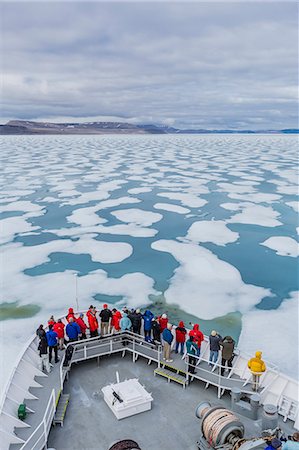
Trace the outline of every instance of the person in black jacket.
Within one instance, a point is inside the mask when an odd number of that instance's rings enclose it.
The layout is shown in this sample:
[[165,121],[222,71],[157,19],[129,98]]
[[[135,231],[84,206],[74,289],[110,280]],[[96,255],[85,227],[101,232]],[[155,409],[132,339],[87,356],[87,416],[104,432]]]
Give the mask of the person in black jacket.
[[225,336],[223,340],[219,341],[222,348],[221,375],[223,376],[225,368],[226,362],[228,366],[230,369],[232,366],[232,361],[234,357],[234,352],[235,342],[232,338],[231,336]]
[[142,319],[142,314],[140,313],[140,309],[133,309],[128,315],[132,323],[132,329],[133,333],[140,334]]
[[161,329],[158,316],[156,318],[152,320],[152,321],[153,339],[159,343],[161,343]]
[[101,332],[101,336],[103,336],[106,334],[108,334],[112,317],[112,313],[107,304],[104,304],[102,309],[99,315],[101,320],[101,327],[100,325]]
[[214,330],[212,330],[210,335],[209,337],[210,349],[209,366],[213,365],[211,364],[213,363],[217,363],[219,353],[220,349],[220,342],[222,341],[222,337]]
[[51,369],[50,368],[49,358],[48,349],[48,345],[46,336],[42,336],[40,339],[40,341],[38,347],[39,355],[41,359],[40,364],[40,369],[41,371],[44,370],[48,373],[50,373]]
[[36,334],[39,338],[44,337],[45,337],[46,333],[46,331],[44,329],[42,324],[41,324],[36,331]]

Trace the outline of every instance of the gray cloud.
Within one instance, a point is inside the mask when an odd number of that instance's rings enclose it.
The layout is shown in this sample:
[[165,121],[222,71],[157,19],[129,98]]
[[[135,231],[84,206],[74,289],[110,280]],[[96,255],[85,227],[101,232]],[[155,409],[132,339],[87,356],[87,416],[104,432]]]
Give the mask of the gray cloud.
[[113,116],[137,122],[172,123],[177,126],[256,128],[297,127],[297,16],[295,3],[158,3],[118,3],[92,2],[62,3],[12,2],[1,4],[2,20],[2,50],[3,88],[1,112],[4,118],[41,119],[74,118]]

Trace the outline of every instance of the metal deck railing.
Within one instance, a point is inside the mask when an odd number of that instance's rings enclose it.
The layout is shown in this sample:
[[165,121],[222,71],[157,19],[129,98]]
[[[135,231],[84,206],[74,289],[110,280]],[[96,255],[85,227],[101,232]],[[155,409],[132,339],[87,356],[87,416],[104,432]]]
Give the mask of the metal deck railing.
[[[57,378],[52,382],[62,389],[73,364],[95,358],[99,358],[107,355],[121,353],[123,357],[127,353],[132,354],[132,362],[135,363],[139,357],[147,359],[149,364],[153,362],[159,367],[169,365],[162,359],[162,346],[146,342],[142,336],[127,331],[114,334],[110,334],[103,337],[96,337],[70,343],[74,349],[72,356],[67,367],[60,364],[59,371],[48,376]],[[225,376],[221,376],[222,365],[217,362],[209,369],[208,351],[208,344],[206,339],[202,346],[202,356],[197,358],[195,366],[197,374],[188,373],[188,362],[185,354],[183,358],[177,357],[171,366],[185,373],[187,384],[189,380],[197,379],[205,383],[207,388],[210,384],[216,387],[218,398],[227,390],[237,387],[244,393],[252,393],[252,389],[247,386],[250,380],[250,373],[247,368],[247,356],[238,351],[232,367]],[[56,395],[54,388],[44,403],[47,405],[41,421],[34,429],[30,436],[23,440],[14,434],[15,439],[22,443],[14,447],[20,450],[42,450],[45,446],[56,409]],[[261,376],[260,382],[262,399],[268,399],[267,395],[274,395],[271,388],[276,387],[277,380],[284,382],[284,390],[290,384],[294,385],[295,381],[279,373],[276,367],[267,364],[268,371]],[[25,351],[14,371],[10,381],[13,381],[19,364],[28,364],[29,360],[35,357],[33,348],[36,337],[30,340],[30,344],[27,350],[31,353],[27,359]],[[34,376],[46,376],[33,366],[31,375],[34,381]],[[282,404],[288,393],[284,396],[282,391],[276,401],[276,405]],[[10,417],[16,421],[16,428],[18,428],[18,419]],[[294,417],[294,421],[298,420],[296,413]]]

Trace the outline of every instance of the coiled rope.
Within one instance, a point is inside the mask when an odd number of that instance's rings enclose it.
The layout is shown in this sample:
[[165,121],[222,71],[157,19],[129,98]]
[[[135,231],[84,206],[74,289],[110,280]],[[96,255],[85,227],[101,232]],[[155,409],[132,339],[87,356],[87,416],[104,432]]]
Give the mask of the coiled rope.
[[226,409],[221,408],[214,411],[209,414],[203,421],[202,427],[205,438],[209,443],[210,445],[214,446],[220,443],[219,440],[222,431],[228,424],[232,424],[235,422],[239,422],[237,418],[233,413]]

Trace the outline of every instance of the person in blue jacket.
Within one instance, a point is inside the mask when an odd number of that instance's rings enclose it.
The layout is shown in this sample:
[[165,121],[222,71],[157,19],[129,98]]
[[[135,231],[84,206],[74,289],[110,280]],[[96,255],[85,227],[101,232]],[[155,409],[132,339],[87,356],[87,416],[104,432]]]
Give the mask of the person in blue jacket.
[[66,327],[66,333],[69,338],[69,342],[73,342],[78,340],[79,336],[81,333],[81,329],[77,322],[76,323],[72,317],[69,320],[69,322]]
[[55,364],[56,363],[59,361],[58,352],[58,334],[54,331],[53,330],[53,325],[49,325],[49,331],[46,332],[46,337],[49,349],[49,362],[51,365],[52,357],[52,353],[54,349],[55,360]]
[[144,321],[144,336],[146,341],[150,341],[151,339],[152,320],[154,318],[154,314],[149,310],[146,310],[142,317]]
[[162,333],[162,337],[164,342],[163,353],[163,360],[166,360],[166,362],[171,362],[174,360],[170,359],[171,345],[174,337],[171,330],[172,330],[172,326],[169,322],[167,325],[167,328],[164,329]]
[[123,317],[121,318],[120,323],[121,331],[130,331],[131,327],[132,327],[132,323],[130,319],[129,318],[127,313],[123,313]]
[[[129,331],[131,330],[132,324],[132,323],[127,313],[123,312],[123,316],[120,321],[120,325],[121,329],[122,332]],[[128,345],[128,340],[126,339],[124,339],[122,343],[124,346]]]
[[282,445],[282,449],[285,450],[299,450],[299,432],[295,432],[292,436],[289,436],[288,440],[284,443]]
[[274,437],[271,441],[271,444],[270,442],[266,448],[265,446],[265,450],[276,450],[281,449],[282,445],[282,443],[279,439],[275,438]]

